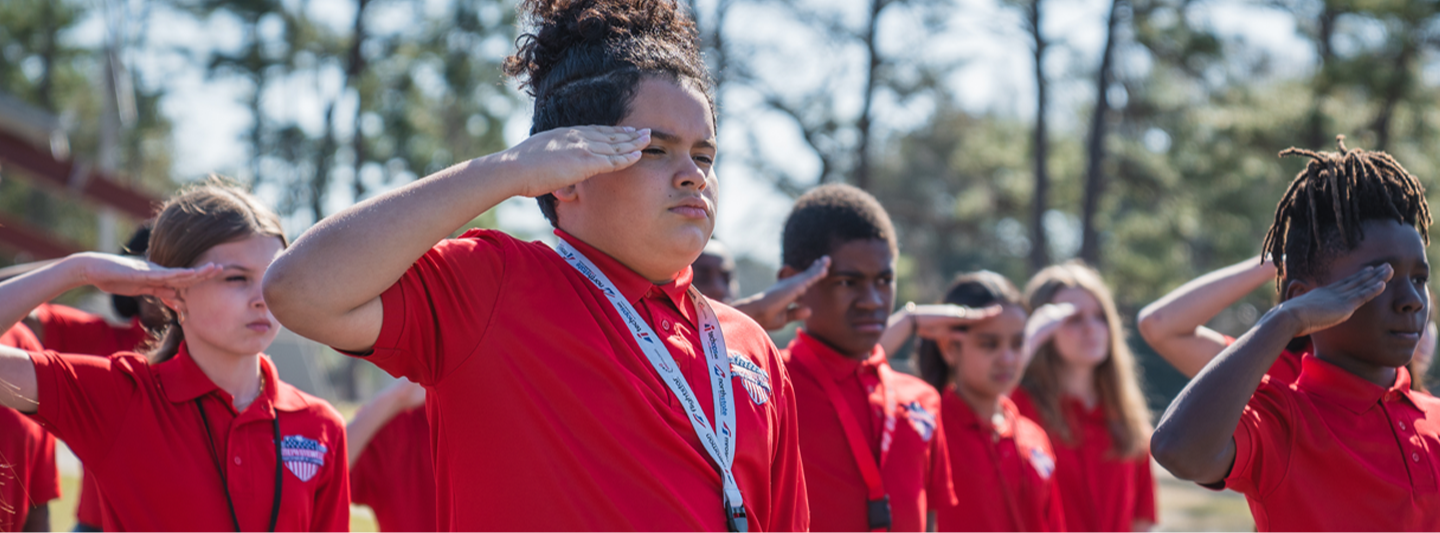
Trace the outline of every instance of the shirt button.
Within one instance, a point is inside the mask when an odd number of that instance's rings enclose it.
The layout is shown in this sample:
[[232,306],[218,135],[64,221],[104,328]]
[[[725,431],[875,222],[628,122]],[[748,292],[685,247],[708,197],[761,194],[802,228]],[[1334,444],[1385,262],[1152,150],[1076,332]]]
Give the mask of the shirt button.
[[1412,452],[1412,460],[1416,462],[1419,462],[1420,458],[1419,454],[1415,452]]
[[667,320],[662,320],[662,328],[667,331],[670,331],[672,327],[671,323]]
[[240,457],[236,456],[234,459],[234,463],[237,465],[241,465],[242,461]]
[[1406,429],[1406,424],[1402,421],[1400,421],[1399,424],[1400,429],[1402,429],[1402,430]]

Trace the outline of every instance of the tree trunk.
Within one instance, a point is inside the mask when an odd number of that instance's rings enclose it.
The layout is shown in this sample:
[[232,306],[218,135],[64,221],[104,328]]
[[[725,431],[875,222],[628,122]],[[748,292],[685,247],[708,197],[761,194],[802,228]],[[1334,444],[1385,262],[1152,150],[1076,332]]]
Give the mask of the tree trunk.
[[1098,267],[1100,260],[1100,245],[1095,221],[1106,184],[1103,169],[1108,116],[1111,109],[1108,97],[1108,89],[1112,81],[1112,58],[1117,24],[1123,7],[1123,0],[1113,0],[1107,24],[1107,37],[1103,48],[1100,66],[1096,78],[1096,98],[1087,146],[1088,157],[1082,215],[1082,243],[1079,256],[1090,265]]
[[1327,138],[1333,134],[1328,131],[1329,124],[1323,109],[1324,103],[1332,91],[1334,82],[1330,70],[1334,63],[1334,50],[1333,43],[1336,21],[1341,13],[1335,4],[1335,0],[1326,0],[1317,23],[1316,47],[1319,63],[1313,89],[1311,109],[1307,120],[1305,138],[1306,148],[1321,149],[1327,145]]
[[1395,59],[1392,70],[1383,87],[1381,107],[1372,123],[1372,129],[1376,135],[1376,143],[1372,150],[1383,151],[1388,147],[1390,124],[1397,106],[1405,97],[1413,75],[1411,63],[1417,51],[1416,39],[1412,35],[1415,30],[1407,25],[1406,30],[1409,35],[1403,35],[1401,48]]
[[856,125],[858,132],[857,161],[854,173],[854,184],[859,188],[868,190],[870,185],[870,152],[873,103],[876,91],[878,74],[882,61],[878,49],[877,36],[878,22],[881,12],[887,4],[887,0],[871,0],[869,17],[863,39],[868,59],[865,88],[861,113]]
[[1033,144],[1034,168],[1034,185],[1031,230],[1030,266],[1033,273],[1049,265],[1048,241],[1044,221],[1045,214],[1048,208],[1049,179],[1046,164],[1048,157],[1048,138],[1046,116],[1047,100],[1046,96],[1047,84],[1043,69],[1043,63],[1047,45],[1041,29],[1042,13],[1041,0],[1032,0],[1029,13],[1029,23],[1034,45],[1035,73],[1037,96],[1037,103]]

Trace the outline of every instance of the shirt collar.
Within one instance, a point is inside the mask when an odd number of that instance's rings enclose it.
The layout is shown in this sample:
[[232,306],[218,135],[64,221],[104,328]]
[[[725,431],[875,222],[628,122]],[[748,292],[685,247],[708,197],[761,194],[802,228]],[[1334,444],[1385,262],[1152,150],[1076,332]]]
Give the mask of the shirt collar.
[[1401,398],[1410,398],[1411,378],[1406,368],[1402,367],[1397,368],[1395,382],[1389,387],[1378,386],[1331,363],[1322,360],[1310,353],[1306,353],[1301,362],[1301,373],[1296,386],[1303,389],[1309,394],[1320,397],[1337,404],[1356,414],[1361,414],[1380,401],[1395,401]]
[[1003,438],[1010,438],[1014,433],[1015,424],[1018,413],[1018,409],[1008,396],[1000,396],[997,400],[997,410],[1003,420],[999,426],[995,425],[994,420],[981,420],[956,389],[953,383],[945,389],[945,394],[954,396],[957,402],[955,409],[944,407],[957,412],[952,416],[956,416],[963,426],[976,431],[993,431]]
[[839,381],[862,371],[872,374],[878,373],[878,366],[886,361],[886,355],[883,349],[877,344],[867,358],[863,360],[858,360],[845,356],[818,339],[799,329],[795,339],[792,343],[792,348],[799,347],[815,354],[816,358],[835,380]]
[[684,300],[693,280],[693,273],[689,266],[674,275],[671,281],[663,284],[656,284],[652,282],[606,253],[601,251],[560,229],[555,229],[554,234],[576,249],[598,267],[628,302],[635,304],[653,288],[668,296],[682,312],[688,314]]
[[[233,404],[233,397],[216,385],[195,362],[188,350],[188,343],[181,342],[177,354],[169,360],[155,366],[155,371],[166,399],[173,403],[186,403],[213,392],[228,404]],[[275,409],[288,412],[302,410],[310,404],[294,387],[280,380],[273,363],[268,356],[261,354],[260,359],[261,372],[264,377],[264,388],[252,407],[259,407],[273,419]]]

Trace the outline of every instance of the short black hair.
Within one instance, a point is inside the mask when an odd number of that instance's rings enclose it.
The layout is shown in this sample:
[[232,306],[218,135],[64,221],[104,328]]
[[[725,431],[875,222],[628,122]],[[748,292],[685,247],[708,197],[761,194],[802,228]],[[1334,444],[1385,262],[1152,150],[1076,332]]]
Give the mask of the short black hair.
[[798,198],[785,224],[782,236],[782,263],[800,271],[806,269],[816,260],[831,253],[837,247],[856,240],[882,240],[888,243],[892,254],[898,255],[898,247],[894,228],[887,212],[874,196],[856,187],[842,184],[830,184],[814,188]]
[[[675,0],[523,0],[518,6],[523,18],[534,30],[517,38],[518,51],[504,61],[504,73],[520,81],[521,86],[535,99],[531,135],[558,128],[588,125],[616,126],[627,114],[642,81],[652,77],[689,85],[705,95],[713,123],[715,116],[712,81],[700,53],[697,27]],[[554,227],[558,225],[553,193],[537,197],[542,212]]]
[[1292,148],[1280,152],[1280,156],[1298,155],[1310,158],[1306,168],[1297,175],[1278,204],[1273,222],[1266,235],[1262,250],[1278,260],[1277,288],[1283,298],[1285,282],[1294,279],[1313,279],[1326,273],[1330,263],[1337,255],[1354,249],[1364,237],[1361,223],[1371,220],[1392,220],[1415,228],[1427,245],[1431,218],[1423,186],[1390,155],[1383,152],[1347,149],[1342,135],[1337,137],[1338,152],[1321,152]]

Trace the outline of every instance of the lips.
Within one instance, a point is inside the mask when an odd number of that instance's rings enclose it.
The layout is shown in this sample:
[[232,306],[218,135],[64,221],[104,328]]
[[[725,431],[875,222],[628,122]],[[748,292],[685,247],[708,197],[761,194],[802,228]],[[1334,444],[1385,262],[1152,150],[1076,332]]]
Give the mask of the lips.
[[886,326],[885,320],[881,319],[864,319],[851,322],[852,327],[857,331],[869,333],[883,333]]
[[701,219],[710,217],[713,210],[710,206],[709,202],[703,198],[697,197],[687,197],[668,210],[687,218],[694,218]]
[[273,326],[271,322],[267,320],[258,320],[247,324],[246,328],[258,332],[268,332]]

